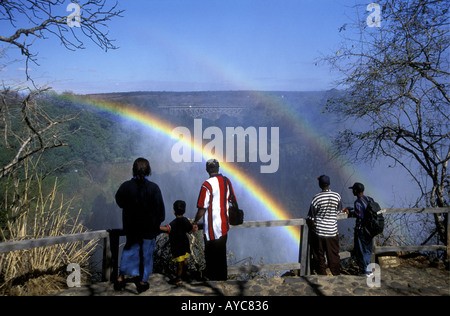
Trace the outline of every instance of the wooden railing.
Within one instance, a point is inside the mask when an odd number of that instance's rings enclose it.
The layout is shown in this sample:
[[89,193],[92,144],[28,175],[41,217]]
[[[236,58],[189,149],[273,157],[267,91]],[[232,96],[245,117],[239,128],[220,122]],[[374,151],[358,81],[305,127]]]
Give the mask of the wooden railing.
[[291,226],[300,226],[299,247],[299,253],[298,262],[291,263],[275,264],[255,265],[243,267],[228,267],[228,275],[264,271],[289,270],[298,270],[300,275],[304,275],[309,274],[309,250],[308,239],[309,232],[306,220],[301,218],[301,219],[280,220],[262,221],[256,221],[244,222],[243,224],[236,226],[232,226],[232,229],[253,228],[268,227]]
[[447,214],[446,241],[446,245],[420,245],[398,246],[379,246],[375,245],[373,253],[377,255],[385,253],[396,252],[403,252],[426,251],[431,251],[442,250],[446,251],[447,260],[450,259],[450,223],[448,220],[448,214],[450,211],[450,207],[445,208],[401,208],[383,209],[380,211],[384,214],[400,214],[413,213],[417,214],[424,213]]
[[102,278],[105,280],[109,280],[111,275],[111,267],[112,262],[111,260],[110,233],[106,230],[98,230],[89,232],[58,236],[35,239],[30,239],[15,241],[4,242],[0,243],[0,254],[12,251],[24,250],[33,248],[53,246],[54,245],[75,242],[99,239],[103,239],[104,243],[103,249],[102,272]]
[[[0,254],[6,252],[41,247],[50,246],[58,244],[98,239],[103,239],[103,249],[102,276],[104,280],[114,280],[118,272],[119,237],[124,235],[122,229],[111,229],[54,237],[6,242],[0,243]],[[298,262],[278,264],[269,264],[256,266],[242,267],[229,267],[228,272],[232,274],[264,271],[287,270],[298,270],[300,275],[305,275],[309,274],[309,237],[308,226],[305,219],[298,219],[263,221],[249,221],[237,226],[232,226],[232,229],[285,226],[300,226],[299,247],[299,255]],[[443,245],[421,245],[386,247],[374,246],[374,254],[380,254],[389,252],[426,251],[445,250],[448,260],[450,253],[450,226],[447,220],[447,246]],[[448,213],[450,212],[450,208],[425,208],[405,209],[383,209],[381,212],[385,214],[418,213]],[[342,214],[338,216],[338,220],[347,219],[347,214]],[[343,252],[339,254],[343,258],[350,256],[348,252]]]

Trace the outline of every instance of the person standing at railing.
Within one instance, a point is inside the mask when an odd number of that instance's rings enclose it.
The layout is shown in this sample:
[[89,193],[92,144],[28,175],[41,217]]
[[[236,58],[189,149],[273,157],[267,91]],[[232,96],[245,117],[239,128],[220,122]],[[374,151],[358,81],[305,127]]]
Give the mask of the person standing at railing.
[[198,210],[194,220],[194,229],[198,229],[197,222],[204,217],[205,256],[206,266],[206,278],[213,280],[227,280],[227,263],[226,252],[227,234],[230,227],[228,211],[230,202],[234,207],[238,208],[236,198],[230,180],[219,173],[219,162],[215,159],[209,159],[206,164],[206,170],[211,177],[205,181],[201,187],[197,203]]
[[308,225],[311,231],[310,238],[310,247],[313,258],[312,267],[319,275],[326,275],[326,270],[325,253],[328,263],[329,269],[333,275],[340,275],[339,239],[337,225],[337,215],[341,212],[342,208],[341,196],[337,193],[329,190],[330,178],[326,175],[321,175],[318,179],[320,188],[323,190],[315,195],[311,202],[307,220]]
[[372,272],[367,270],[368,265],[371,263],[371,256],[373,249],[373,238],[364,232],[363,223],[364,215],[369,201],[373,199],[364,195],[365,188],[363,184],[357,182],[351,187],[348,188],[352,190],[353,195],[357,198],[354,204],[354,209],[349,209],[347,212],[350,217],[356,217],[354,236],[354,254],[359,270],[358,274],[361,275],[371,276]]
[[151,168],[148,160],[144,158],[137,158],[133,165],[133,178],[123,183],[119,188],[115,196],[118,206],[123,209],[122,217],[123,223],[123,227],[126,237],[126,243],[123,251],[120,265],[119,276],[115,284],[115,289],[120,290],[124,288],[125,284],[125,275],[134,276],[138,277],[136,284],[137,289],[139,293],[149,289],[148,279],[153,269],[153,255],[156,244],[156,237],[160,232],[160,226],[165,218],[165,209],[161,191],[157,184],[152,182],[147,179],[151,173]]
[[188,219],[184,215],[186,211],[186,201],[178,200],[174,202],[173,207],[175,218],[170,224],[160,227],[160,230],[168,234],[169,234],[169,240],[171,248],[171,252],[173,257],[172,261],[177,263],[177,277],[173,280],[170,281],[180,287],[183,283],[182,281],[183,275],[186,276],[188,264],[187,260],[191,252],[189,239],[187,235],[192,233],[194,228]]

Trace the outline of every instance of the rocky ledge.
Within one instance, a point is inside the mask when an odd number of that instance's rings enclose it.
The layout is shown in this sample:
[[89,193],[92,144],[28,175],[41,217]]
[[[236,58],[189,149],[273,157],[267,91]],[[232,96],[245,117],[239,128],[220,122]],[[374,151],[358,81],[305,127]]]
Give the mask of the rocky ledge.
[[[152,274],[149,280],[151,289],[139,294],[141,296],[450,296],[450,272],[442,268],[430,267],[399,266],[391,268],[381,268],[378,281],[374,278],[368,282],[365,276],[344,275],[336,276],[320,276],[316,275],[304,276],[291,276],[267,278],[261,278],[245,281],[227,280],[229,281],[186,282],[181,286],[176,286],[169,283],[169,278],[160,274]],[[136,286],[131,282],[127,284],[123,291],[114,291],[112,283],[104,282],[69,289],[55,294],[59,296],[131,296],[137,295]]]

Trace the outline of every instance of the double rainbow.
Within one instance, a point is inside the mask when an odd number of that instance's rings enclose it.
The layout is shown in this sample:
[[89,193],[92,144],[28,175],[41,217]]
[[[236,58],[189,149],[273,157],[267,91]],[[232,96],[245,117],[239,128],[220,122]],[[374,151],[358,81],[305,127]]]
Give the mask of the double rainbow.
[[[72,100],[85,106],[98,109],[139,123],[165,137],[172,138],[172,132],[175,127],[166,121],[148,113],[129,104],[126,104],[88,98],[78,98]],[[221,161],[221,170],[231,179],[232,183],[237,183],[262,205],[263,208],[275,219],[289,219],[289,215],[275,198],[270,195],[265,189],[247,174],[233,166],[232,164]],[[293,243],[299,243],[299,227],[291,226],[284,227]],[[202,148],[192,142],[181,138],[179,141],[190,147],[193,151],[200,153],[205,161],[211,157],[204,157]]]

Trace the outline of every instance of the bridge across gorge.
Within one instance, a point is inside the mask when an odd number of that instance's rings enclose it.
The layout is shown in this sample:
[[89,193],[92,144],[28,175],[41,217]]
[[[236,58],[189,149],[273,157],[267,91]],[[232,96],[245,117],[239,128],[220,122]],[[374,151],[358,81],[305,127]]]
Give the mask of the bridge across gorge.
[[[119,229],[112,229],[110,230],[101,230],[62,236],[4,242],[0,243],[0,254],[7,252],[74,242],[96,239],[103,240],[102,278],[106,281],[116,280],[118,269],[119,239],[123,232]],[[300,226],[299,247],[299,253],[298,262],[290,263],[261,265],[257,266],[252,266],[244,268],[240,267],[229,267],[229,274],[236,274],[255,271],[297,270],[300,276],[305,276],[310,274],[310,265],[309,242],[308,237],[309,233],[305,218],[297,219],[275,220],[269,221],[249,221],[237,226],[232,226],[232,229],[240,229],[264,227],[289,226]],[[446,228],[447,240],[446,245],[432,245],[382,246],[374,245],[373,255],[379,255],[385,253],[399,252],[432,251],[440,250],[445,251],[447,260],[450,260],[450,225],[448,219]],[[445,208],[403,208],[381,209],[382,214],[423,213],[447,214],[447,219],[450,211],[450,207]],[[340,214],[338,220],[344,220],[348,218],[346,214]],[[348,252],[340,253],[342,259],[351,255]]]
[[210,115],[214,115],[219,117],[224,114],[231,116],[238,116],[246,108],[243,106],[229,106],[207,105],[183,105],[179,106],[160,106],[157,108],[171,115],[187,114],[194,118],[199,117],[204,117]]

